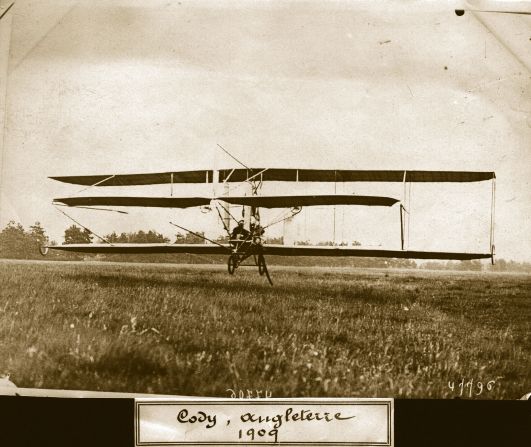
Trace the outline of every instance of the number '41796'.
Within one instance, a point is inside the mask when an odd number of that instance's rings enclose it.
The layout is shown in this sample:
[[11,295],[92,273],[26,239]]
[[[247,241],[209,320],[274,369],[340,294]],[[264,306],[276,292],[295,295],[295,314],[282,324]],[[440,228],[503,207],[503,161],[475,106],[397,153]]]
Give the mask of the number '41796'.
[[492,391],[496,383],[496,380],[491,380],[485,383],[481,381],[476,381],[473,379],[468,380],[464,378],[458,383],[456,388],[456,381],[449,381],[448,386],[452,392],[460,393],[459,394],[460,397],[468,395],[468,397],[479,396],[485,391]]

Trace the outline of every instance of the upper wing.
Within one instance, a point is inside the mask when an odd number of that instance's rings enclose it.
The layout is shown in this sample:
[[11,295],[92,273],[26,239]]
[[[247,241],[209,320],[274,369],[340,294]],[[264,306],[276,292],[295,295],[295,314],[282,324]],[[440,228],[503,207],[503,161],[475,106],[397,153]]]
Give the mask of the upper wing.
[[293,196],[259,196],[229,197],[221,197],[218,199],[233,204],[269,208],[286,208],[300,206],[335,205],[355,205],[378,206],[391,206],[400,200],[388,197],[370,196],[344,195],[295,195]]
[[471,253],[449,252],[418,251],[404,250],[364,249],[360,248],[327,246],[295,246],[273,245],[264,245],[263,250],[263,254],[283,256],[330,256],[337,257],[341,256],[350,257],[376,257],[426,259],[457,260],[466,260],[488,258],[492,257],[492,253]]
[[495,172],[453,171],[421,171],[415,170],[411,171],[401,170],[342,170],[320,169],[259,169],[245,169],[223,170],[219,171],[219,181],[241,182],[255,174],[258,180],[267,181],[310,182],[401,182],[405,181],[412,182],[471,182],[487,180],[495,177]]
[[50,177],[51,179],[67,183],[91,186],[120,186],[143,185],[165,184],[176,183],[212,183],[212,170],[199,170],[197,171],[184,171],[157,173],[119,174],[76,176],[68,176]]
[[70,206],[124,206],[153,207],[184,208],[206,205],[210,204],[211,198],[199,197],[111,197],[80,197],[58,198],[53,201]]
[[[463,171],[375,170],[350,170],[306,169],[259,168],[247,169],[239,168],[219,170],[219,182],[243,182],[253,176],[258,180],[265,181],[310,182],[458,182],[472,182],[495,179],[495,172]],[[196,171],[174,171],[176,172],[106,175],[70,176],[49,177],[55,180],[68,183],[91,186],[123,186],[180,183],[212,183],[214,178],[214,172],[210,170],[198,170]]]
[[47,248],[54,250],[87,253],[124,254],[147,254],[170,253],[180,253],[203,254],[207,255],[212,254],[228,254],[232,251],[230,245],[198,244],[155,244],[148,243],[144,244],[140,243],[117,243],[115,244],[72,244],[47,246]]

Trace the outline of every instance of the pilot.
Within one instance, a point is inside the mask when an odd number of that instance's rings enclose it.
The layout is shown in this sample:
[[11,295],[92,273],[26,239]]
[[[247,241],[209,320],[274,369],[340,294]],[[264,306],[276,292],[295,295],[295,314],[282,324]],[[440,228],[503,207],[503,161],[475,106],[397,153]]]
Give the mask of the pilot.
[[244,228],[244,220],[240,220],[237,225],[233,230],[231,234],[231,238],[232,240],[245,239],[250,235],[249,231]]
[[251,223],[250,228],[250,232],[253,238],[253,241],[258,242],[260,242],[261,237],[265,232],[264,228],[258,223]]

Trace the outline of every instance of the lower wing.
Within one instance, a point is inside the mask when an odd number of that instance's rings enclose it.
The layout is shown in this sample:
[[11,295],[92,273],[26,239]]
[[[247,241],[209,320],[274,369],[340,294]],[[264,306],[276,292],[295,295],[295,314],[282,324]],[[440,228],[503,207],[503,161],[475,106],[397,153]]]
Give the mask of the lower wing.
[[275,245],[264,245],[263,250],[263,254],[283,256],[320,256],[343,257],[380,257],[389,258],[422,259],[459,260],[484,259],[493,257],[491,253],[480,253],[446,252],[424,251],[401,250],[368,249],[348,247],[326,246],[297,246]]
[[110,244],[76,244],[54,245],[46,246],[45,248],[62,251],[88,253],[123,254],[147,254],[170,253],[211,254],[230,254],[231,250],[230,245],[198,244],[180,244],[120,243]]
[[[371,249],[330,246],[302,246],[270,245],[256,246],[250,245],[249,252],[257,254],[261,253],[265,255],[288,256],[318,256],[341,257],[372,257],[418,259],[462,260],[483,259],[492,258],[492,253],[443,252],[427,251]],[[228,244],[168,244],[111,243],[107,244],[72,244],[48,246],[44,247],[55,250],[86,253],[121,254],[148,254],[171,253],[183,253],[213,255],[226,255],[232,253],[232,247]],[[240,251],[245,252],[245,249]]]

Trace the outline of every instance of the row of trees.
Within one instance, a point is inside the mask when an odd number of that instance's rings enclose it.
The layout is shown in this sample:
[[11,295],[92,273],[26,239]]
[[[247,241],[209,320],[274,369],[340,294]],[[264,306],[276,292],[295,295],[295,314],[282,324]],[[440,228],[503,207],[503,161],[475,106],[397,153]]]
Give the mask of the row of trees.
[[[280,257],[272,257],[272,262],[277,264],[296,265],[314,265],[391,268],[419,268],[443,270],[479,270],[531,272],[531,264],[497,259],[494,266],[475,260],[470,261],[426,262],[419,265],[413,260],[407,259],[361,258],[346,258],[292,257],[288,259]],[[26,229],[19,223],[11,221],[0,232],[0,258],[35,259],[40,258],[39,247],[44,244],[56,245],[56,241],[50,241],[43,226],[38,222]],[[163,262],[227,262],[224,256],[205,257],[190,255],[170,255],[160,254],[131,256],[119,255],[97,255],[98,259],[126,261]],[[136,232],[123,232],[119,234],[115,232],[103,236],[109,243],[167,243],[171,242],[169,238],[153,230],[145,231],[141,230]],[[81,228],[76,225],[72,225],[64,230],[64,244],[92,243],[95,238],[87,229]],[[204,233],[176,233],[174,243],[183,244],[204,243]],[[83,259],[92,256],[84,254],[61,252],[51,250],[48,257],[55,260],[71,259]],[[283,244],[283,238],[267,238],[265,243],[276,244]],[[227,242],[229,238],[219,237],[216,242]],[[298,241],[297,245],[308,245],[308,241]],[[317,245],[335,245],[330,242],[322,242]],[[356,240],[352,245],[361,245]]]
[[[344,242],[324,241],[320,241],[316,243],[312,243],[311,241],[307,240],[300,240],[294,242],[294,245],[307,246],[311,245],[324,246],[332,246],[345,247],[349,245],[350,244],[349,243],[342,241]],[[358,241],[355,240],[350,243],[351,246],[361,246],[362,244]],[[281,240],[284,238],[278,238]]]
[[118,234],[114,232],[108,235],[104,236],[107,241],[113,243],[169,243],[170,239],[159,233],[155,231],[151,230],[145,232],[141,230],[137,232],[126,233],[124,232],[118,235]]
[[507,261],[501,258],[496,260],[494,265],[487,264],[486,266],[478,260],[456,261],[446,261],[448,262],[433,261],[427,262],[422,264],[421,268],[432,270],[451,270],[474,271],[481,271],[484,269],[497,272],[531,272],[531,264],[525,262]]
[[[51,245],[57,245],[57,242],[49,239],[43,226],[38,222],[26,229],[19,223],[11,221],[0,231],[0,258],[33,259],[40,258],[39,247],[46,244]],[[136,232],[118,234],[114,232],[103,237],[109,242],[144,243],[169,243],[170,239],[159,233],[152,230],[145,232],[141,230]],[[93,234],[87,229],[81,228],[76,225],[72,225],[64,230],[64,244],[88,244],[93,242],[94,238]],[[74,253],[52,252],[48,255],[53,259],[80,259],[87,255],[81,255]],[[179,234],[176,242],[185,241],[184,243],[190,243],[189,238]],[[193,237],[200,239],[196,236]]]
[[0,258],[9,258],[30,259],[39,256],[38,247],[41,245],[49,242],[44,229],[38,221],[27,230],[19,223],[11,221],[0,231]]

